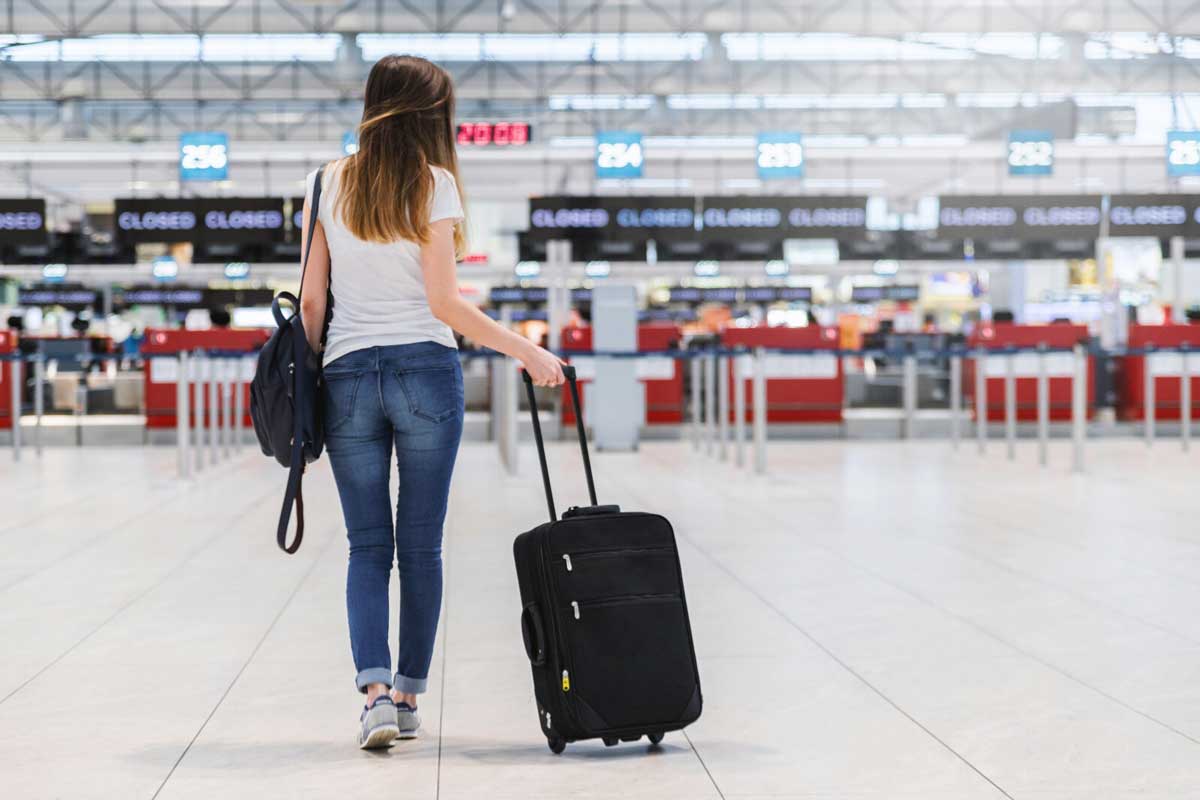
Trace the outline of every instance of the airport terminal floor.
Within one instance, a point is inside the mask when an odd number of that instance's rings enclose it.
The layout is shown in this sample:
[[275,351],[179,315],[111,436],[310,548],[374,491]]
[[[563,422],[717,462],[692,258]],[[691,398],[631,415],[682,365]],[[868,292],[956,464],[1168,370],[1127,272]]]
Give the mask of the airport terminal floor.
[[[1051,467],[1038,468],[1033,445],[1022,445],[1014,462],[937,442],[797,442],[773,444],[767,477],[694,454],[687,442],[644,442],[637,452],[594,454],[599,500],[664,512],[676,526],[706,702],[701,720],[657,746],[580,742],[555,757],[536,728],[528,666],[520,642],[511,538],[542,520],[544,509],[532,446],[522,445],[518,476],[500,470],[494,446],[466,443],[460,455],[447,521],[445,606],[419,738],[373,754],[354,746],[358,705],[344,619],[345,535],[327,460],[315,463],[306,482],[308,537],[297,556],[283,557],[272,541],[283,470],[250,451],[195,480],[177,480],[170,448],[47,449],[42,459],[0,460],[7,506],[0,532],[0,796],[29,798],[677,798],[876,798],[923,800],[1189,798],[1200,785],[1200,536],[1194,524],[1194,456],[1124,438],[1092,442],[1086,477],[1070,473],[1068,443],[1051,445]],[[573,443],[556,442],[549,448],[561,504],[579,500],[583,478]]]

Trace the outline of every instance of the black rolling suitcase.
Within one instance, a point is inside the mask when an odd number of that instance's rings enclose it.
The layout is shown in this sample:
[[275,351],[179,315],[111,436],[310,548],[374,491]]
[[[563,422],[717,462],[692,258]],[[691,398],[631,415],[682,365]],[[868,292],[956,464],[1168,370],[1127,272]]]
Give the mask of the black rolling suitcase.
[[526,652],[531,663],[539,723],[553,753],[561,753],[568,742],[601,737],[608,746],[645,737],[657,744],[666,732],[681,729],[700,717],[702,698],[676,544],[671,524],[661,515],[621,511],[617,505],[597,505],[574,370],[567,367],[591,506],[570,508],[557,519],[532,384],[525,375],[550,520],[514,539],[514,553],[522,603],[521,626]]

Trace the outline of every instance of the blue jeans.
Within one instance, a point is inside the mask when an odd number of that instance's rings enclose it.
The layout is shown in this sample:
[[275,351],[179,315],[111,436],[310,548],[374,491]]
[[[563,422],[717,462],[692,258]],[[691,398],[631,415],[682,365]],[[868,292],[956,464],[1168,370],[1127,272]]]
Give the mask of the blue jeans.
[[[464,408],[463,382],[457,351],[431,341],[411,344],[360,349],[337,359],[324,367],[324,411],[327,449],[338,490],[350,544],[346,594],[351,646],[360,692],[370,683],[384,683],[403,693],[425,692],[439,616],[442,592],[442,538],[450,481],[462,431]],[[389,589],[394,554],[400,577],[399,660],[393,677],[389,644]],[[391,512],[390,463],[394,446],[399,475],[394,526]]]

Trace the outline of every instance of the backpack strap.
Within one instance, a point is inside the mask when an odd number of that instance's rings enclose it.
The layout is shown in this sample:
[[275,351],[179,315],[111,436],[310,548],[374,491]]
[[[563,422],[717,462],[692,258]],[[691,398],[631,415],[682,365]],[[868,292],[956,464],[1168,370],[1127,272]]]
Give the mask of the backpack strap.
[[[302,413],[296,408],[294,415],[294,426],[289,473],[277,529],[277,546],[289,555],[297,552],[303,539],[304,529],[304,517],[302,487],[302,479],[306,464],[303,449]],[[303,292],[304,277],[318,219],[324,165],[317,169],[309,211],[308,229],[302,263],[302,271],[299,295]],[[305,356],[304,350],[308,344],[304,341],[302,326],[293,333],[293,363],[299,363]],[[295,536],[291,544],[287,545],[287,530],[294,505],[296,511],[297,521]],[[300,304],[298,295],[295,306],[298,319]],[[293,403],[300,400],[293,391]]]

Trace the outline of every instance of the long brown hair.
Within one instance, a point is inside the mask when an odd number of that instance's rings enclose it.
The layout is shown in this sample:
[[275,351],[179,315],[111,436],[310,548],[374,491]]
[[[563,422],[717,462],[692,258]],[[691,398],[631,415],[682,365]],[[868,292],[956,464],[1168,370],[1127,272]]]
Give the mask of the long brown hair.
[[[334,211],[354,236],[362,240],[387,243],[401,238],[425,244],[429,236],[428,222],[434,187],[433,165],[447,170],[453,177],[461,199],[462,193],[455,148],[453,84],[446,71],[427,60],[412,56],[390,55],[379,60],[371,70],[366,85],[363,116],[357,130],[359,150],[341,161],[339,189]],[[461,258],[467,248],[463,223],[454,228],[455,253]]]

